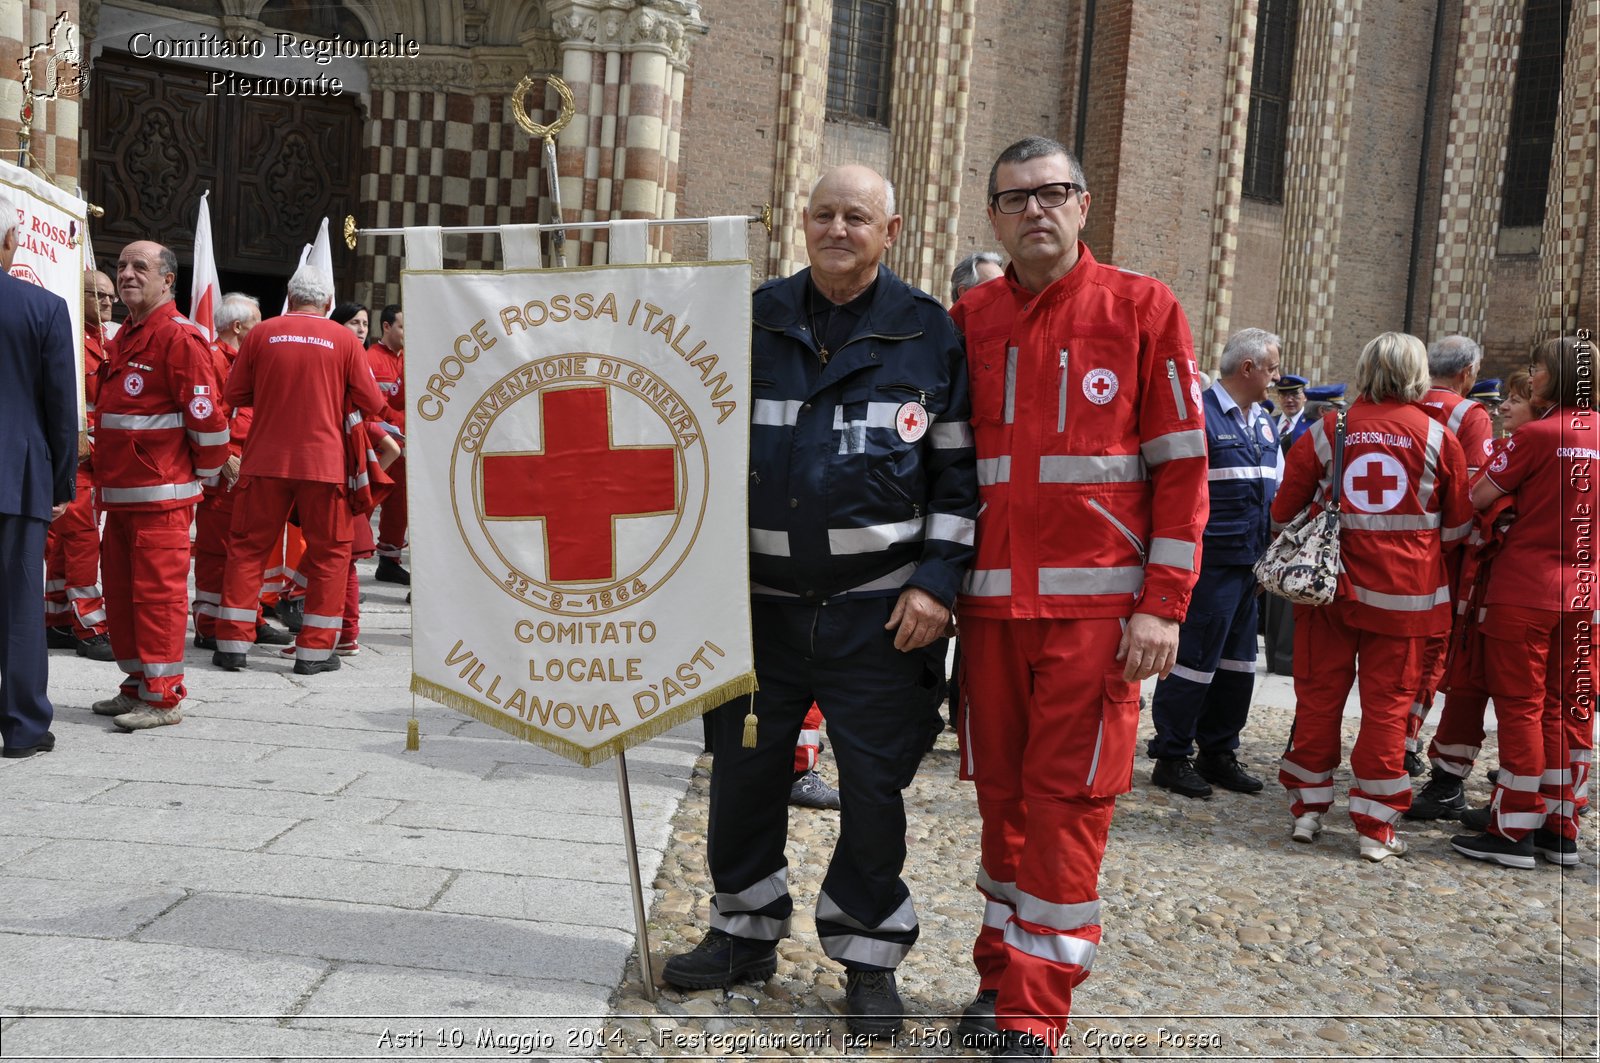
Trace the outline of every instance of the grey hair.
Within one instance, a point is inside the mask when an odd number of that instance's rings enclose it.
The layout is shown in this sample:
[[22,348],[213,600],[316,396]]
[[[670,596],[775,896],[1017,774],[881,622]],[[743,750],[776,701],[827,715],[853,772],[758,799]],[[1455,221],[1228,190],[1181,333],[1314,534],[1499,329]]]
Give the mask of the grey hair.
[[0,191],[0,243],[17,225],[18,220],[17,213],[17,208],[10,196],[3,191]]
[[1002,164],[1022,163],[1033,159],[1059,155],[1063,156],[1068,163],[1071,180],[1082,189],[1087,189],[1087,183],[1080,161],[1061,142],[1042,136],[1028,136],[1008,146],[995,161],[990,170],[987,195],[991,199],[997,192],[997,172]]
[[298,306],[313,306],[319,309],[326,308],[333,298],[333,283],[331,278],[308,263],[299,267],[288,282],[288,297],[291,308]]
[[164,245],[156,245],[160,248],[157,257],[160,273],[165,274],[172,274],[175,279],[179,269],[178,261],[174,253]]
[[1453,377],[1470,367],[1480,365],[1482,357],[1481,347],[1471,338],[1461,335],[1448,335],[1434,342],[1427,351],[1429,374],[1436,378]]
[[[896,194],[892,182],[881,174],[879,175],[885,190],[885,202],[886,216],[892,218],[896,213]],[[816,190],[828,175],[826,171],[814,181],[808,196],[808,202],[815,198]]]
[[978,282],[978,266],[982,263],[989,263],[998,267],[1003,267],[1003,259],[998,253],[991,251],[980,251],[968,255],[958,262],[951,273],[951,303],[955,302],[965,290],[975,286]]
[[214,325],[218,334],[240,321],[248,319],[253,312],[259,312],[259,301],[254,297],[238,291],[224,295],[219,306],[214,315]]
[[1390,331],[1377,336],[1364,347],[1356,366],[1355,385],[1359,394],[1375,402],[1416,402],[1422,398],[1429,386],[1427,351],[1420,339],[1408,334]]
[[1279,336],[1261,328],[1247,328],[1234,333],[1228,340],[1220,357],[1219,372],[1222,377],[1231,377],[1238,371],[1244,360],[1253,359],[1259,364],[1274,346],[1282,351],[1282,342]]

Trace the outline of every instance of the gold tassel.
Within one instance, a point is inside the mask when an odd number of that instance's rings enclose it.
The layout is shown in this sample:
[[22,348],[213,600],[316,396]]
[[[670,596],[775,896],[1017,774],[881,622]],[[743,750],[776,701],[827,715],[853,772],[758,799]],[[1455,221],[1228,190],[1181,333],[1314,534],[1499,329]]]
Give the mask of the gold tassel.
[[405,747],[406,751],[418,751],[420,748],[420,738],[419,721],[415,718],[408,720],[406,742]]
[[753,697],[751,707],[744,719],[744,724],[742,740],[742,747],[748,749],[754,749],[757,745],[757,726],[758,720],[753,708]]

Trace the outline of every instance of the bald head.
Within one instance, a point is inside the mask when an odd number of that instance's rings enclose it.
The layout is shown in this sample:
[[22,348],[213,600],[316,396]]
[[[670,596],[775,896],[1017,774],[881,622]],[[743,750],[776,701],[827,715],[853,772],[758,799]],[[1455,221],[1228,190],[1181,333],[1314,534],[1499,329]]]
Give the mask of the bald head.
[[139,320],[163,303],[172,299],[177,270],[176,258],[168,248],[152,241],[137,241],[125,247],[117,262],[117,288],[123,303],[129,308],[131,320]]
[[110,276],[99,270],[91,269],[85,271],[83,288],[84,300],[84,322],[87,327],[97,327],[111,320],[114,307],[116,290]]
[[898,236],[902,222],[894,210],[893,186],[872,168],[849,164],[827,172],[815,185],[804,213],[806,245],[814,283],[831,301],[843,304],[861,293],[875,280],[883,254]]

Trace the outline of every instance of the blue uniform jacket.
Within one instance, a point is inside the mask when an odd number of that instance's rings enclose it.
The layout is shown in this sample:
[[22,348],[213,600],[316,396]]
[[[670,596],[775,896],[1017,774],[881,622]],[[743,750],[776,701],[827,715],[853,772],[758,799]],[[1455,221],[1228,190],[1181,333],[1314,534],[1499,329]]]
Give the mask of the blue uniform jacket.
[[76,353],[67,305],[61,297],[0,270],[0,455],[0,513],[48,521],[52,505],[73,499],[76,488],[78,423],[77,410]]
[[921,587],[949,606],[973,557],[977,486],[965,358],[959,336],[939,302],[880,267],[878,287],[854,334],[822,366],[806,311],[810,270],[765,283],[754,293],[750,504],[752,597],[763,600],[817,603],[830,599],[897,596],[907,586]]
[[1271,538],[1269,510],[1276,491],[1279,442],[1276,425],[1271,415],[1259,415],[1243,427],[1232,411],[1225,412],[1218,394],[1220,382],[1203,394],[1209,464],[1210,514],[1204,532],[1202,564],[1251,565],[1264,554]]

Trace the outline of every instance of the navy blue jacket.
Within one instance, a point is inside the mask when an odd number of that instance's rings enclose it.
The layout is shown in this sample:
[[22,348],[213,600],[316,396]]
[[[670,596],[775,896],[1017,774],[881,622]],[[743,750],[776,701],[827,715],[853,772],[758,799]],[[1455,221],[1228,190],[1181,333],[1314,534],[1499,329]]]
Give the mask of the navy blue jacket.
[[76,486],[78,422],[75,349],[67,304],[57,295],[0,271],[0,456],[0,513],[48,520],[53,505],[73,499]]
[[[1252,565],[1263,555],[1270,542],[1270,507],[1276,491],[1279,442],[1275,421],[1270,415],[1260,414],[1253,423],[1241,428],[1238,418],[1230,412],[1225,413],[1217,393],[1220,382],[1203,393],[1209,467],[1210,514],[1204,531],[1202,565]],[[1241,408],[1247,418],[1249,408]]]
[[764,600],[818,603],[828,599],[896,596],[908,585],[920,588],[952,606],[962,577],[972,560],[977,486],[965,358],[959,337],[940,303],[881,267],[876,292],[852,335],[822,366],[806,310],[810,270],[765,283],[754,293],[750,504],[752,596]]

